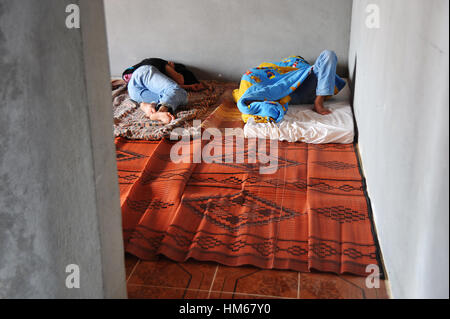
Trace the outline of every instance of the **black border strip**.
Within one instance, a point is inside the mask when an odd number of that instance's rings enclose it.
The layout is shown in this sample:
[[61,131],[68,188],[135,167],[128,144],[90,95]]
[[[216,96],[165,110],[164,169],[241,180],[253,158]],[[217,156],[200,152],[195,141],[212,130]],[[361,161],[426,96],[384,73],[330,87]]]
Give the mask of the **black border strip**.
[[371,230],[376,249],[376,258],[378,263],[380,267],[380,279],[387,279],[385,267],[382,256],[381,249],[379,244],[378,237],[374,220],[372,207],[370,198],[367,191],[367,185],[365,176],[362,169],[360,154],[359,154],[357,142],[354,142],[353,145],[354,151],[357,159],[358,165],[358,169],[361,176],[361,180],[363,191],[367,206],[369,219],[370,220]]

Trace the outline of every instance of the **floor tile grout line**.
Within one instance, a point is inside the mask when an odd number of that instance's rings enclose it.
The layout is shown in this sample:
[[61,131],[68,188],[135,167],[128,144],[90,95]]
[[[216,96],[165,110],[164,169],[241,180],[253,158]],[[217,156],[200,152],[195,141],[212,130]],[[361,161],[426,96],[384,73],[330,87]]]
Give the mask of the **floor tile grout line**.
[[[179,287],[175,287],[156,285],[149,285],[145,283],[139,284],[141,283],[129,283],[131,279],[142,260],[138,259],[132,269],[126,280],[127,285],[132,286],[153,287],[157,288],[176,289],[185,289],[191,291],[199,291],[207,294],[207,299],[209,299],[212,293],[215,293],[229,295],[253,296],[258,297],[267,297],[281,299],[295,299],[295,297],[287,297],[271,295],[267,295],[255,293],[250,293],[238,292],[234,293],[230,291],[219,291],[213,290],[215,281],[220,265],[216,265],[216,268],[213,275],[211,284],[209,289],[183,288]],[[297,280],[297,293],[296,298],[300,300],[301,286],[301,272],[296,272],[298,273]],[[384,292],[390,298],[389,294],[386,287]],[[338,278],[345,281],[347,281],[343,278]]]
[[[251,296],[264,297],[268,297],[280,299],[297,299],[293,297],[284,297],[280,296],[264,295],[256,294],[242,293],[238,293],[224,292],[220,292],[222,293],[234,295]],[[215,292],[214,290],[213,292]]]
[[297,299],[294,297],[286,297],[270,295],[253,294],[247,293],[236,292],[218,291],[213,290],[209,291],[204,289],[184,288],[177,287],[161,286],[156,285],[136,284],[128,284],[128,286],[141,287],[161,288],[166,289],[184,290],[191,291],[209,292],[214,293],[219,293],[233,295],[253,296],[262,297],[268,297],[280,299]]
[[210,288],[208,294],[207,299],[209,299],[211,294],[212,288],[213,290],[213,286],[216,276],[216,275],[218,271],[219,265],[217,265],[214,273]]
[[209,292],[209,290],[203,289],[187,288],[177,287],[163,286],[157,285],[141,284],[137,284],[131,283],[127,285],[129,286],[142,287],[156,288],[173,289],[193,291]]
[[141,260],[139,259],[138,259],[132,270],[129,275],[127,279],[126,280],[127,285],[129,281],[137,267]]

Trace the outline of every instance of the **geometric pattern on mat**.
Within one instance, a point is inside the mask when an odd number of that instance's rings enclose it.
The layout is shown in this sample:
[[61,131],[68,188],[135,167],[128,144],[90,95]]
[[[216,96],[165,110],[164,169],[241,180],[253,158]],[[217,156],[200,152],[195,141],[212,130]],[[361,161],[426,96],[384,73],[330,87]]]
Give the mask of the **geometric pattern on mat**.
[[[123,220],[125,249],[141,259],[152,260],[160,253],[173,260],[181,262],[191,258],[199,260],[215,261],[228,266],[236,266],[248,264],[265,269],[288,269],[306,272],[316,270],[340,274],[347,273],[366,276],[366,265],[378,264],[383,277],[379,248],[375,236],[369,202],[353,144],[314,145],[278,142],[278,153],[280,166],[274,174],[259,174],[259,163],[249,165],[225,165],[221,163],[173,163],[167,159],[174,142],[164,139],[159,142],[142,141],[136,144],[123,139],[116,139],[117,154],[129,154],[118,164]],[[243,148],[235,146],[235,152],[249,153],[246,143]]]
[[[278,169],[268,174],[260,174],[259,167],[265,167],[264,163],[249,161],[254,155],[248,140],[242,145],[233,145],[233,153],[243,155],[244,163],[224,163],[223,152],[216,158],[220,163],[173,163],[170,159],[170,151],[175,142],[165,139],[158,142],[129,140],[118,138],[115,145],[119,154],[133,154],[118,162],[125,250],[143,260],[153,260],[160,254],[179,262],[193,259],[216,262],[229,266],[251,265],[266,269],[288,269],[303,272],[310,272],[314,270],[339,274],[349,273],[367,277],[366,266],[375,264],[379,266],[381,277],[384,275],[365,181],[362,177],[355,144],[314,144],[277,142],[278,152],[270,157],[278,161]],[[224,99],[222,104],[211,113],[202,124],[203,128],[214,127],[220,129],[242,127],[242,121],[234,103]],[[229,141],[226,136],[214,143]]]
[[116,155],[116,159],[118,162],[122,161],[126,161],[143,158],[147,156],[129,151],[119,150],[117,150]]
[[[301,214],[301,213],[285,208],[279,206],[275,203],[267,199],[261,198],[245,190],[235,194],[212,196],[199,197],[182,200],[182,204],[190,207],[193,212],[211,223],[231,232],[234,233],[245,227],[264,225],[295,217]],[[237,205],[249,208],[245,214],[237,215],[229,210]]]

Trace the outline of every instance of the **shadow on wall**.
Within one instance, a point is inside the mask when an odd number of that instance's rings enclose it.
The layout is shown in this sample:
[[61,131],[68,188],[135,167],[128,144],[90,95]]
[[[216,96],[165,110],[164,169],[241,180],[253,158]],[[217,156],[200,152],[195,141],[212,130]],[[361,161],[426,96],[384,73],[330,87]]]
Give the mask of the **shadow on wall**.
[[203,80],[211,80],[228,81],[239,82],[234,78],[228,77],[221,74],[218,74],[216,70],[210,70],[204,69],[189,65],[186,65],[188,69],[192,70],[192,72],[196,75],[198,79]]
[[350,103],[352,111],[353,116],[354,128],[354,143],[357,143],[359,135],[358,128],[356,120],[354,105],[354,100],[356,84],[356,79],[357,71],[356,73],[357,67],[357,55],[355,54],[353,70],[351,72],[351,76],[349,79],[350,99]]
[[[235,77],[224,76],[215,70],[208,69],[204,69],[194,66],[184,64],[196,75],[198,79],[203,80],[211,80],[228,81],[239,82],[241,75],[245,73],[246,70],[242,70],[242,73],[237,80]],[[340,76],[344,78],[348,78],[348,69],[346,65],[338,64],[336,73]],[[258,65],[252,65],[254,66],[249,65],[248,68],[256,67]],[[355,65],[354,72],[356,72],[356,63]],[[260,63],[268,61],[260,61]],[[353,92],[351,96],[353,99]],[[351,85],[350,88],[353,91]],[[352,75],[355,76],[355,73]],[[173,61],[176,62],[178,61]]]

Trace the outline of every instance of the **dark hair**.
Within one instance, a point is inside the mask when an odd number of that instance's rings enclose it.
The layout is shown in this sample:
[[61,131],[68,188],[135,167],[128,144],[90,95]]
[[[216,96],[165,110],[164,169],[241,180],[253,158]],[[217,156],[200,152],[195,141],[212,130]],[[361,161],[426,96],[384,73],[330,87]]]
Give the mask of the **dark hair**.
[[[168,63],[168,61],[158,58],[147,58],[135,65],[126,69],[122,74],[122,80],[126,74],[130,74],[132,73],[141,66],[146,65],[151,65],[157,68],[161,73],[166,74],[165,67]],[[195,76],[190,70],[186,68],[186,66],[180,63],[175,63],[175,71],[183,75],[184,81],[186,85],[192,84],[199,83],[199,82]]]
[[153,59],[145,59],[143,60],[137,64],[132,66],[132,67],[127,68],[122,74],[122,79],[124,79],[124,77],[126,74],[130,74],[132,73],[141,66],[146,65],[153,65]]
[[190,85],[194,84],[199,83],[199,82],[195,75],[185,66],[183,64],[175,63],[175,71],[183,75],[185,85]]
[[133,73],[135,69],[132,67],[128,68],[122,73],[122,78],[123,80],[125,75]]

